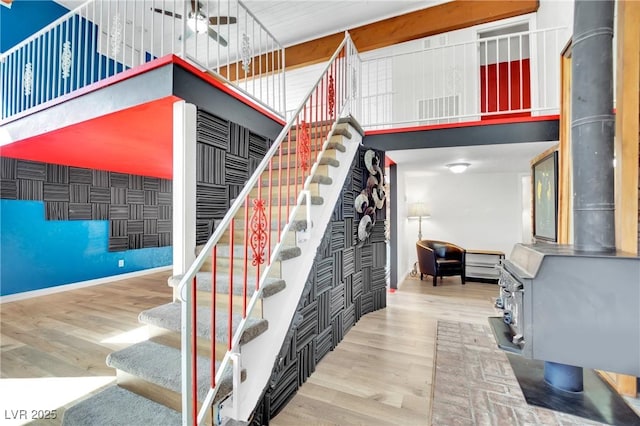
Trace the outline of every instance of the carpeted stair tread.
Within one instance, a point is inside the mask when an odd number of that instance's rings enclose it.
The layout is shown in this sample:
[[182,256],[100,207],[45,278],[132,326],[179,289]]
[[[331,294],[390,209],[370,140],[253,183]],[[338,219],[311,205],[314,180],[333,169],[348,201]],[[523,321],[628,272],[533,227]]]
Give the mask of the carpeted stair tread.
[[[288,197],[284,194],[282,197],[274,196],[271,197],[271,206],[285,205],[289,204],[287,205],[294,206],[297,202],[298,196],[292,195]],[[322,196],[312,195],[310,200],[312,205],[321,205],[325,202]],[[303,197],[302,200],[303,206],[306,202],[306,197]]]
[[294,246],[292,247],[288,247],[281,249],[278,256],[278,260],[283,261],[298,257],[302,254],[301,250],[298,246]]
[[[285,288],[286,284],[284,280],[280,278],[271,277],[267,277],[262,287],[262,298],[269,297],[277,293]],[[196,285],[198,291],[212,292],[212,276],[211,272],[198,272],[196,275],[197,278]],[[229,294],[229,274],[219,272],[216,276],[216,292],[220,294]],[[243,281],[244,277],[241,275],[233,275],[234,282],[233,291],[233,295],[243,295]],[[178,285],[183,275],[171,276],[168,281],[170,286],[174,287]],[[247,293],[250,297],[255,291],[255,285],[248,285]]]
[[[335,149],[338,151],[342,152],[346,152],[346,146],[343,144],[339,142],[333,142],[329,141],[327,145],[327,149]],[[349,139],[352,137],[348,131],[347,132],[349,136],[344,135]]]
[[[181,320],[181,302],[174,302],[163,305],[141,312],[138,318],[141,323],[151,325],[175,332],[180,332]],[[247,343],[266,331],[268,327],[268,323],[265,319],[249,317],[240,341],[241,345]],[[211,340],[211,307],[197,306],[197,336]],[[216,341],[225,341],[228,331],[228,314],[226,310],[224,311],[216,312]],[[233,315],[232,326],[234,333],[242,319],[242,315],[238,313]]]
[[350,131],[346,128],[337,127],[334,131],[333,134],[334,136],[339,135],[343,136],[348,139],[352,139],[352,135]]
[[[327,157],[323,157],[318,161],[318,165],[328,165],[334,167],[339,167],[340,165],[339,160],[333,158]],[[300,166],[299,165],[294,158],[290,160],[284,162],[279,168],[278,166],[274,167],[274,171],[280,169],[285,170],[288,168],[294,169]]]
[[[143,341],[116,352],[111,353],[107,358],[107,365],[111,367],[128,373],[177,393],[181,393],[181,350],[150,341]],[[210,387],[211,379],[210,359],[205,357],[197,356],[198,398],[199,402],[204,400]],[[232,390],[232,375],[231,368],[227,368],[218,383],[219,389],[216,399],[219,399],[229,394]],[[242,371],[242,381],[246,376],[246,372]],[[220,363],[216,361],[216,370]]]
[[341,165],[340,164],[339,160],[331,158],[324,157],[320,159],[321,160],[317,163],[320,165],[329,165],[333,167],[338,167]]
[[[292,209],[298,201],[298,195],[291,191],[291,194],[287,195],[286,188],[283,192],[282,196],[274,195],[271,198],[271,207],[282,206],[290,205]],[[311,195],[311,205],[318,206],[324,204],[324,199],[319,195]],[[306,197],[302,197],[302,204],[304,205],[307,201]],[[241,219],[237,222],[243,222]]]
[[307,221],[304,219],[300,220],[292,220],[290,230],[293,231],[299,232],[300,231],[306,231],[307,229]]
[[[294,219],[292,222],[291,231],[301,231],[306,230],[306,219]],[[278,223],[276,215],[273,215],[271,223],[271,231],[277,231]],[[239,219],[235,225],[235,230],[240,230],[244,229],[244,221]],[[286,223],[286,212],[283,211],[282,216],[282,220],[280,228],[282,231]],[[200,253],[204,247],[204,245],[196,246],[196,256]],[[290,207],[293,209],[293,206]]]
[[[318,174],[314,174],[311,179],[311,183],[317,183],[325,185],[330,185],[334,182],[331,177]],[[290,176],[288,180],[286,176],[282,176],[283,184],[296,185],[296,176]],[[271,186],[276,186],[280,184],[276,173],[272,178]],[[261,181],[261,186],[264,188],[270,186],[268,178]],[[301,185],[305,182],[306,177],[299,176],[297,179],[297,184]]]
[[[348,131],[348,125],[352,126],[363,138],[365,134],[364,130],[360,124],[352,115],[347,115],[349,116],[342,117],[338,119],[338,125],[336,129],[342,129]],[[338,134],[335,131],[334,134]]]
[[[234,244],[234,248],[233,250],[234,256],[234,260],[237,266],[238,262],[243,261],[245,257],[245,246],[242,244]],[[228,244],[222,243],[217,244],[217,259],[229,259],[230,253],[230,249]],[[251,260],[252,252],[250,248],[251,247],[247,247],[247,254]],[[289,249],[294,247],[288,247],[284,249]]]
[[181,424],[181,413],[122,388],[114,385],[71,407],[64,412],[62,424],[66,426],[111,425],[115,426],[148,425],[169,425],[173,426]]
[[[341,152],[346,152],[346,147],[340,142],[333,141],[329,141],[327,145],[327,150],[335,149]],[[285,155],[293,154],[297,153],[298,149],[297,145],[292,145],[290,150],[286,146],[282,153],[283,157]],[[342,135],[350,139],[352,135],[346,129],[345,132],[350,136]],[[314,147],[313,151],[311,152],[312,156],[317,155],[317,152]],[[277,154],[274,158],[278,158]]]

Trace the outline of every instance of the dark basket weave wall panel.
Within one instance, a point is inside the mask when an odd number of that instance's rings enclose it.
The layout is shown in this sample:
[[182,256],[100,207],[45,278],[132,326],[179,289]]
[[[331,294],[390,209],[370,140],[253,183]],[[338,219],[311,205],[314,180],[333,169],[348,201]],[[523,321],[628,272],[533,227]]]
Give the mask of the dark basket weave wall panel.
[[61,221],[72,220],[109,220],[109,234],[108,251],[119,251],[172,245],[172,180],[166,179],[53,164],[2,157],[0,161],[0,173],[2,177],[0,199],[44,201],[45,207],[45,219]]
[[204,110],[198,109],[197,117],[196,179],[197,183],[196,196],[196,244],[205,244],[214,231],[217,224],[224,216],[229,208],[261,161],[271,145],[271,141],[236,123],[221,118]]
[[[267,425],[270,418],[276,416],[311,374],[324,356],[336,347],[351,327],[366,313],[386,307],[386,283],[385,278],[386,250],[383,220],[378,220],[369,239],[362,246],[357,246],[357,225],[359,218],[353,205],[354,201],[353,191],[360,193],[362,180],[366,170],[362,160],[365,150],[360,150],[351,167],[352,172],[342,189],[342,195],[332,214],[332,219],[319,246],[314,263],[298,306],[297,313],[272,373],[270,386],[266,389],[262,400],[256,409],[252,425]],[[379,158],[384,158],[384,153],[379,153]]]

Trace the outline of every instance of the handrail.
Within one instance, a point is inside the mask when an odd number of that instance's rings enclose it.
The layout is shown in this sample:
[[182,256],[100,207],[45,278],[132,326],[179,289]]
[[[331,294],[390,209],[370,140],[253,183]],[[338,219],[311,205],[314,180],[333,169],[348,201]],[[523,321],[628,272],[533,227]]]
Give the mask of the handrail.
[[369,59],[363,59],[363,61],[369,61],[409,55],[417,53],[422,53],[434,50],[438,50],[455,47],[473,44],[478,44],[482,42],[493,41],[527,35],[556,31],[562,31],[567,30],[567,27],[552,27],[541,29],[531,30],[516,32],[500,35],[480,38],[473,40],[465,41],[427,48],[400,52],[393,52],[383,56],[379,56]]
[[[569,34],[567,27],[555,27],[516,32],[442,45],[376,55],[362,60],[362,81],[365,92],[360,98],[362,113],[357,117],[365,129],[376,129],[410,125],[435,125],[465,121],[488,120],[509,116],[522,116],[555,114],[559,112],[559,88],[560,53]],[[395,71],[399,69],[405,70],[400,77]]]
[[0,54],[0,61],[4,60],[7,57],[13,53],[18,50],[24,45],[30,43],[57,26],[61,23],[65,22],[71,15],[79,14],[79,11],[84,8],[90,4],[95,2],[95,0],[89,0],[84,3],[71,10],[67,13],[60,17],[56,19],[28,37],[18,44],[14,46],[6,51]]
[[[239,370],[233,359],[237,359],[240,341],[248,319],[261,298],[262,290],[270,270],[285,246],[283,237],[292,227],[292,219],[296,218],[305,201],[307,209],[306,226],[310,228],[311,193],[309,189],[312,177],[319,166],[319,161],[329,145],[328,139],[332,134],[338,118],[350,106],[349,79],[349,58],[355,51],[348,32],[323,70],[317,81],[310,89],[293,116],[283,128],[200,252],[178,283],[176,294],[182,305],[182,317],[185,321],[183,336],[183,415],[186,423],[202,421],[215,398],[221,378],[230,361],[234,362],[234,382],[238,382]],[[212,383],[200,411],[191,418],[197,400],[192,379],[195,368],[195,354],[192,349],[197,347],[192,330],[196,320],[195,277],[208,259],[212,257],[212,319],[216,316],[215,303],[218,251],[219,244],[224,235],[228,233],[229,257],[229,280],[234,276],[235,224],[244,208],[244,270],[242,319],[233,332],[229,321],[229,338],[227,350],[218,367],[213,367],[215,360],[212,354]],[[247,253],[249,201],[252,197],[251,193],[257,189],[258,195],[253,197],[254,206],[258,200],[262,203],[263,178],[269,176],[267,208],[278,208],[277,233],[275,244],[268,242],[268,253],[263,271],[257,263],[256,289],[247,304]],[[231,319],[233,309],[233,283],[229,284],[228,314]],[[269,237],[277,229],[272,228],[272,213],[270,209],[265,232]],[[292,132],[296,130],[296,151],[292,151]],[[294,177],[291,169],[291,157],[293,153],[296,167]],[[276,172],[278,183],[272,188],[271,179]],[[280,163],[279,169],[274,172],[273,163],[277,158]],[[283,161],[287,162],[286,173],[282,171]],[[278,198],[277,206],[271,202],[273,196]],[[295,201],[289,205],[291,195],[295,195]],[[284,226],[280,228],[280,220],[284,218]],[[295,194],[288,193],[293,185]],[[283,195],[283,187],[287,187],[287,193]],[[234,400],[234,406],[238,409],[238,402]],[[286,161],[283,154],[286,147]],[[293,176],[295,184],[290,183]]]
[[[184,275],[178,286],[178,294],[182,295],[184,288],[206,260],[206,253],[211,250],[214,245],[217,244],[229,225],[232,219],[236,214],[244,203],[245,199],[262,174],[266,169],[273,156],[277,153],[284,138],[288,135],[289,131],[295,123],[295,119],[303,109],[307,100],[318,86],[322,80],[318,80],[314,85],[307,93],[300,105],[294,112],[293,119],[289,120],[285,126],[279,134],[252,176],[246,183],[244,188],[236,198],[235,202],[231,205],[227,213],[201,251],[194,262]],[[338,47],[336,51],[329,60],[321,75],[325,74],[340,52],[350,37],[347,35]],[[181,295],[181,301],[185,300]]]
[[[240,88],[239,92],[265,106],[277,115],[283,116],[285,101],[285,68],[284,47],[250,10],[239,0],[217,0],[217,5],[206,3],[200,12],[211,17],[232,16],[230,23],[207,26],[210,35],[201,34],[188,25],[191,3],[183,0],[164,0],[159,3],[155,0],[88,0],[52,22],[0,55],[0,76],[3,89],[0,95],[0,121],[32,112],[35,108],[125,71],[169,54],[173,54],[191,62],[199,68],[219,75],[221,69],[235,63],[260,63],[260,67],[251,66],[242,78],[224,78],[228,84]],[[261,57],[269,57],[269,62],[261,61]]]
[[[246,10],[247,14],[249,14],[251,17],[262,25],[262,24],[254,13],[250,11],[250,10],[241,0],[237,0],[239,4],[243,6]],[[283,48],[282,44],[278,41],[276,37],[263,25],[264,29],[265,32],[274,39],[280,48]]]

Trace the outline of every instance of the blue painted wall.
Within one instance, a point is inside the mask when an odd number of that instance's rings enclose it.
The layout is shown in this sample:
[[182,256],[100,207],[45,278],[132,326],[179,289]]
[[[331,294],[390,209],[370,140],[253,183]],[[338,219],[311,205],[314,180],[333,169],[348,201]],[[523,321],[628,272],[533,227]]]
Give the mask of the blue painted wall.
[[[108,252],[109,221],[46,221],[44,211],[44,203],[39,201],[4,200],[0,201],[0,295],[7,295],[167,265],[172,263],[172,247],[151,248],[114,252]],[[71,40],[73,68],[71,77],[66,79],[61,78],[59,54],[49,62],[39,63],[37,56],[33,58],[34,81],[42,81],[39,74],[45,65],[51,71],[45,75],[54,76],[45,84],[55,93],[67,93],[85,85],[84,76],[85,62],[78,60],[79,53],[88,50],[92,53],[86,65],[94,70],[86,82],[90,83],[122,70],[124,66],[97,53],[98,27],[86,20],[76,16],[69,26],[84,36]],[[52,0],[14,0],[11,8],[0,7],[0,53],[5,52],[44,27],[70,11]],[[10,111],[7,91],[3,91],[2,108],[4,113],[14,113],[47,100],[46,98],[29,100]],[[22,93],[22,79],[15,82],[14,92]],[[122,258],[125,264],[123,268],[118,267],[118,262]],[[68,27],[63,26],[63,35]]]
[[58,18],[70,11],[52,0],[13,0],[11,8],[0,7],[0,53],[4,53],[12,47],[41,29]]
[[[89,21],[77,15],[59,25],[59,29],[50,37],[43,38],[31,48],[21,50],[17,56],[13,55],[0,66],[0,72],[7,73],[18,71],[21,75],[25,64],[32,63],[33,82],[34,90],[45,86],[47,91],[38,91],[29,96],[24,95],[23,79],[19,78],[13,81],[13,88],[3,92],[2,98],[3,116],[9,116],[30,108],[64,94],[68,93],[127,69],[124,65],[98,53],[98,27]],[[7,50],[69,11],[51,1],[18,1],[11,9],[1,8],[2,18],[2,43],[5,43],[5,33],[8,34]],[[71,56],[71,66],[68,77],[63,77],[61,66],[62,47],[67,40],[70,44]],[[29,21],[29,13],[37,15],[39,19],[34,24]],[[33,10],[35,6],[42,6],[43,11]],[[26,30],[16,24],[25,23]],[[41,51],[48,52],[43,57]]]
[[[0,203],[0,295],[7,295],[120,274],[168,265],[172,264],[172,247],[150,248],[117,252],[108,252],[109,221],[45,221],[44,202],[34,201],[6,200],[2,199]],[[119,259],[124,259],[124,268],[117,267]]]

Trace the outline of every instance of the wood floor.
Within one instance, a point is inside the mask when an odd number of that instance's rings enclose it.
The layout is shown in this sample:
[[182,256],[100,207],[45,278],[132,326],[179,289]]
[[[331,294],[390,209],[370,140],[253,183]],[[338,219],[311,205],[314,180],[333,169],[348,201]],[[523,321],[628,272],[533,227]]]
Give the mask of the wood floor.
[[60,424],[64,408],[73,405],[73,401],[95,391],[115,381],[115,370],[105,365],[106,356],[111,352],[129,346],[137,338],[145,338],[131,332],[141,329],[136,317],[142,311],[171,301],[172,290],[167,284],[168,271],[66,292],[19,301],[0,304],[0,424],[24,424],[20,410],[26,410],[27,421],[54,410],[56,418],[36,422],[40,424],[53,425]]
[[[388,294],[388,308],[365,316],[351,329],[337,348],[323,359],[317,369],[283,411],[271,423],[275,425],[328,424],[352,425],[357,424],[380,425],[427,425],[429,414],[436,322],[440,319],[486,324],[487,316],[494,314],[491,299],[497,295],[497,287],[491,284],[471,283],[461,286],[458,278],[451,277],[437,287],[432,287],[431,282],[409,279],[402,283],[396,293]],[[167,271],[138,278],[0,305],[0,415],[7,424],[21,424],[25,422],[7,420],[8,410],[26,410],[29,417],[33,410],[56,410],[56,419],[37,423],[51,425],[59,424],[64,409],[76,400],[115,380],[115,371],[105,365],[105,358],[109,353],[134,343],[137,336],[130,336],[141,327],[136,317],[140,311],[171,301],[171,290],[166,284]]]
[[368,425],[428,425],[434,362],[436,329],[437,319],[487,324],[487,317],[495,314],[491,300],[497,296],[497,286],[492,284],[468,283],[462,287],[458,277],[445,278],[443,284],[433,288],[430,280],[408,279],[400,285],[398,292],[387,295],[388,308],[365,315],[348,333],[336,349],[323,358],[316,370],[285,408],[271,423],[276,426],[309,424]]

